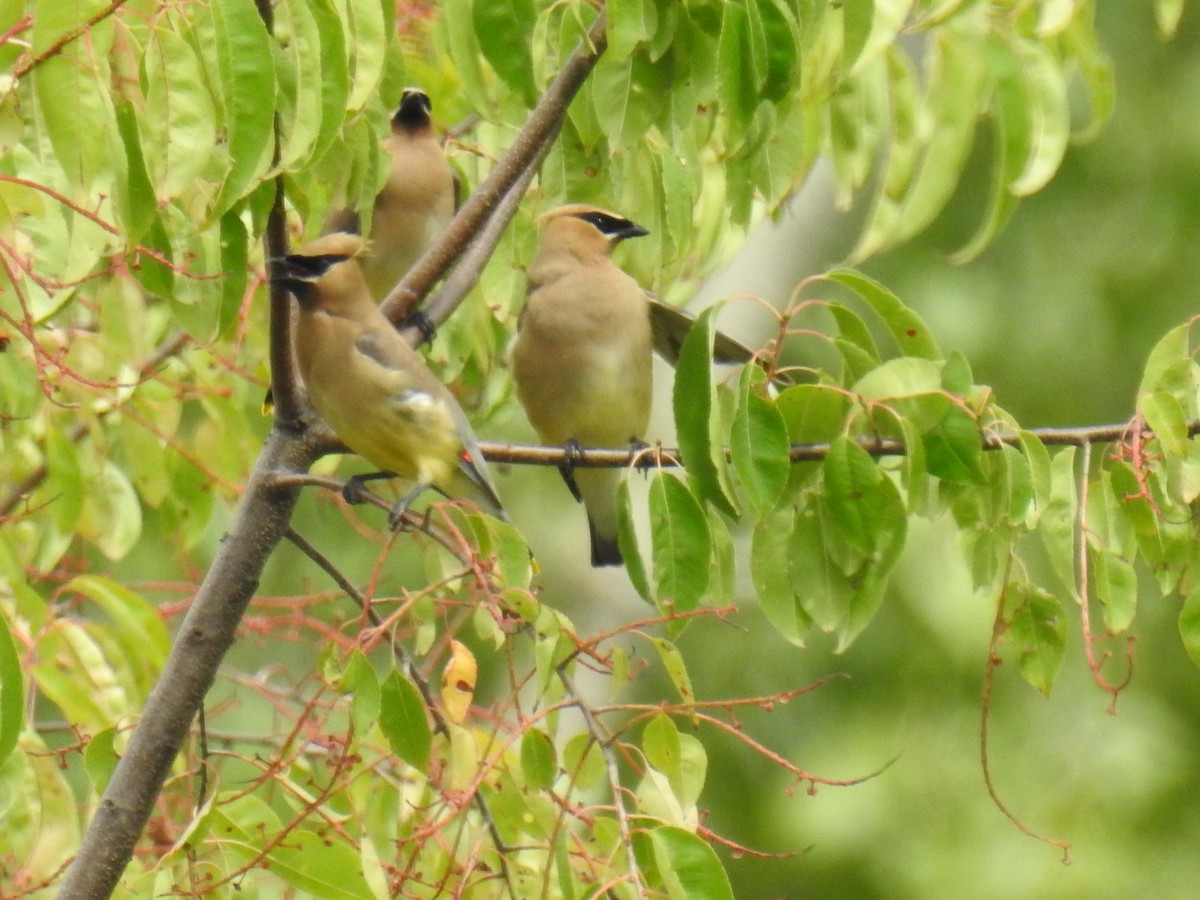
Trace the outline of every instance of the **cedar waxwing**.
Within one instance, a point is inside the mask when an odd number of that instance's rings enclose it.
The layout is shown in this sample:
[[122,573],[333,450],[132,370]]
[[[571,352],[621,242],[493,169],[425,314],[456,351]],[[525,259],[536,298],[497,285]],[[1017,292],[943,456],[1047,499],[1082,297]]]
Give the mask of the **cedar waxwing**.
[[[649,422],[652,381],[652,335],[646,295],[636,281],[612,262],[609,255],[621,240],[648,234],[645,229],[616,214],[588,205],[569,205],[546,214],[539,247],[528,271],[528,296],[511,353],[517,395],[542,442],[573,447],[615,447],[640,440]],[[621,474],[617,469],[573,469],[568,462],[561,471],[574,496],[585,504],[590,529],[592,566],[618,565],[623,562],[617,543],[616,497]]]
[[[296,298],[300,307],[296,331],[296,352],[300,373],[312,404],[347,447],[389,474],[414,482],[415,486],[393,509],[389,523],[394,526],[417,493],[430,486],[449,497],[469,500],[496,517],[506,518],[471,429],[460,406],[378,308],[368,288],[357,258],[363,243],[357,235],[334,233],[319,238],[298,252],[277,260],[273,280],[286,286]],[[353,500],[355,489],[366,477],[360,476],[347,485],[346,499]]]
[[[457,176],[447,160],[431,123],[432,104],[428,95],[420,88],[405,88],[397,110],[391,120],[391,134],[382,144],[391,157],[388,179],[375,199],[368,242],[359,259],[371,295],[378,301],[387,295],[442,232],[456,211],[458,188]],[[361,220],[356,211],[343,209],[329,214],[321,233],[348,232],[361,234]]]
[[[458,180],[432,128],[430,97],[420,88],[410,87],[405,89],[398,107],[391,120],[391,135],[382,142],[390,157],[388,179],[374,201],[370,238],[357,257],[372,297],[378,302],[386,296],[441,233],[452,218],[457,208]],[[322,234],[346,233],[361,234],[361,217],[354,209],[345,208],[331,212],[323,223]],[[269,387],[262,406],[265,414],[273,407],[273,392]]]

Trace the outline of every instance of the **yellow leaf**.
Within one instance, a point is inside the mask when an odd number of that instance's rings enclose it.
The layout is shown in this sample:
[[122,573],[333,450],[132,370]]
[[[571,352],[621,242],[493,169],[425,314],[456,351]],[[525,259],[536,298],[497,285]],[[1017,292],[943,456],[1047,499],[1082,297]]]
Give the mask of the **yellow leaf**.
[[443,673],[442,682],[442,699],[448,718],[457,725],[464,721],[472,701],[477,679],[477,663],[471,651],[459,641],[451,641],[451,657]]

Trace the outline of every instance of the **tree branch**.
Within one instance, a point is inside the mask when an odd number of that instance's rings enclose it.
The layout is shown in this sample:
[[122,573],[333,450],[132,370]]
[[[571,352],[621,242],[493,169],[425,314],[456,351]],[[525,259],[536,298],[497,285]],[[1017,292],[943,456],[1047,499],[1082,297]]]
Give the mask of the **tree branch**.
[[[680,467],[679,449],[657,447],[639,449],[627,448],[587,448],[572,451],[571,464],[581,468],[620,468],[644,462],[649,457],[656,457],[654,465],[664,468]],[[1130,437],[1132,433],[1130,422],[1092,426],[1054,427],[1029,429],[1022,433],[1033,436],[1046,446],[1085,446],[1096,443],[1113,443]],[[560,466],[567,461],[567,451],[564,447],[481,441],[480,448],[487,462],[524,465]],[[901,440],[885,438],[861,438],[856,442],[873,457],[902,456],[908,451]],[[788,455],[792,462],[821,461],[827,457],[832,444],[826,442],[807,444],[792,444]],[[982,449],[986,451],[998,450],[1003,446],[1020,446],[1021,433],[998,433],[980,436]],[[1190,437],[1200,434],[1200,420],[1189,422],[1187,432]],[[1143,427],[1140,434],[1153,437],[1153,430]],[[726,447],[725,456],[729,457],[730,451]]]

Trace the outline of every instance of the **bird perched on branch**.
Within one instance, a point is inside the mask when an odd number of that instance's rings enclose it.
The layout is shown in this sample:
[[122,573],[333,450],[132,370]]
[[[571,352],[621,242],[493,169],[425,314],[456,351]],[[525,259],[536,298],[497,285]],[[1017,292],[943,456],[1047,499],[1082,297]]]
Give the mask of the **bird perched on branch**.
[[500,519],[506,517],[472,431],[459,404],[380,311],[366,283],[358,258],[363,240],[353,234],[335,233],[320,237],[297,252],[274,260],[272,280],[288,288],[300,303],[295,338],[300,373],[312,404],[347,447],[383,470],[375,475],[352,477],[344,495],[353,503],[363,482],[372,478],[398,476],[415,485],[393,509],[389,522],[394,528],[413,499],[428,486],[451,498],[468,500]]
[[[390,158],[388,179],[374,200],[369,239],[356,257],[371,296],[377,303],[383,299],[444,230],[458,208],[458,177],[447,160],[431,123],[432,103],[427,93],[419,88],[405,88],[397,109],[391,120],[391,133],[382,143]],[[343,208],[330,212],[322,225],[322,235],[341,233],[362,234],[361,215],[355,209]],[[428,340],[432,334],[432,326],[418,315],[417,323]],[[268,388],[263,405],[264,414],[273,409],[273,390]]]
[[[384,298],[441,233],[452,218],[458,205],[458,180],[433,129],[431,120],[432,102],[424,90],[411,87],[405,89],[397,109],[391,120],[391,133],[382,143],[390,158],[388,178],[374,201],[368,244],[359,258],[370,293],[378,301]],[[355,210],[343,209],[330,213],[323,225],[322,234],[338,232],[362,233],[361,217]]]
[[[615,213],[579,203],[555,209],[543,217],[539,247],[528,271],[528,295],[511,353],[517,395],[542,442],[576,448],[618,446],[640,441],[650,419],[652,334],[646,295],[636,281],[613,263],[609,255],[620,241],[648,234],[646,229]],[[592,566],[619,565],[623,560],[617,544],[616,495],[621,473],[613,469],[577,469],[568,461],[560,470],[573,495],[585,505],[589,523]]]

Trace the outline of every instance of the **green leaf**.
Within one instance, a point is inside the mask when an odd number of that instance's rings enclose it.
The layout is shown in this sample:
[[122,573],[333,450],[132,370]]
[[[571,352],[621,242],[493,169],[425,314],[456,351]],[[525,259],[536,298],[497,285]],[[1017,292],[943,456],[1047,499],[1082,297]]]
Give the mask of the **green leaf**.
[[721,77],[718,83],[720,104],[727,118],[729,133],[738,136],[745,134],[758,103],[758,94],[754,69],[749,17],[746,4],[728,1],[723,6],[716,65]]
[[606,765],[601,747],[589,733],[581,732],[568,740],[562,755],[562,769],[570,777],[575,788],[581,791],[586,791],[600,782],[606,771]]
[[142,61],[142,74],[145,85],[145,104],[138,122],[142,155],[159,204],[165,203],[195,189],[202,172],[207,168],[216,140],[216,111],[202,74],[202,65],[190,43],[164,23],[164,27],[152,29],[146,54]]
[[451,67],[457,76],[458,82],[471,107],[476,110],[485,111],[492,107],[492,100],[487,89],[488,79],[485,75],[481,63],[482,54],[476,30],[473,26],[472,0],[444,0],[439,21],[446,29],[446,45],[449,52]]
[[706,591],[702,601],[706,604],[716,606],[725,606],[735,603],[736,556],[731,535],[723,517],[712,508],[706,510],[711,551],[710,562],[710,574]]
[[846,618],[854,588],[849,574],[861,566],[862,556],[858,553],[853,560],[845,561],[846,551],[839,544],[850,546],[834,524],[824,498],[816,498],[798,511],[789,546],[789,574],[793,592],[804,615],[825,632],[835,631]]
[[59,707],[64,717],[85,732],[94,733],[113,726],[130,709],[130,702],[122,686],[116,667],[125,661],[106,658],[99,640],[93,638],[85,627],[70,621],[58,621],[55,629],[44,634],[38,644],[38,655],[30,670],[32,680],[43,694]]
[[218,197],[211,214],[217,218],[249,192],[258,176],[270,166],[273,135],[276,81],[270,40],[253,0],[212,0],[208,7],[211,11],[218,74],[224,106],[223,122],[226,131],[229,165]]
[[126,158],[125,179],[119,179],[115,187],[116,208],[128,242],[133,245],[139,242],[157,219],[157,203],[142,152],[134,104],[128,100],[122,99],[116,101],[115,109],[116,121]]
[[718,436],[719,407],[711,374],[714,319],[718,306],[714,305],[704,310],[684,339],[677,363],[673,394],[673,406],[682,460],[687,470],[689,480],[700,498],[735,518],[738,514],[729,487],[722,446]]
[[756,523],[753,533],[751,547],[751,578],[760,603],[769,621],[789,642],[799,647],[804,646],[804,638],[812,622],[797,599],[789,573],[789,554],[794,526],[794,511],[789,505],[773,512]]
[[851,401],[845,391],[826,385],[795,385],[784,390],[776,400],[776,405],[786,424],[790,442],[797,444],[829,442],[844,432],[847,415],[851,408]]
[[1148,355],[1138,392],[1139,396],[1160,391],[1178,394],[1191,391],[1194,369],[1194,362],[1191,355],[1189,338],[1191,322],[1175,327],[1161,338]]
[[90,480],[83,515],[79,524],[79,534],[93,543],[105,556],[114,561],[122,559],[133,549],[141,535],[142,525],[141,509],[136,493],[124,472],[109,460],[104,460],[98,473]]
[[801,38],[799,26],[793,13],[782,0],[767,0],[757,5],[764,37],[765,71],[761,93],[763,98],[772,103],[780,103],[793,91],[801,61]]
[[775,507],[789,478],[790,470],[788,429],[785,420],[774,403],[760,395],[754,384],[757,366],[746,366],[740,379],[737,410],[732,425],[730,440],[731,457],[743,489],[760,516],[765,516]]
[[1133,565],[1118,553],[1107,549],[1102,549],[1092,554],[1095,578],[1095,593],[1102,603],[1107,630],[1114,634],[1122,633],[1131,626],[1137,608],[1137,578]]
[[[305,0],[282,0],[274,9],[275,22],[274,33],[279,45],[276,70],[279,82],[280,145],[280,170],[289,171],[306,165],[314,156],[318,136],[321,132],[324,106],[317,98],[321,98],[323,83],[327,77],[322,52],[322,34],[313,8],[320,2],[311,4]],[[343,65],[339,67],[336,60],[331,59],[329,69],[333,72],[341,71],[343,83],[346,79],[343,54]],[[342,37],[340,23],[333,26],[339,41]]]
[[377,92],[384,75],[387,51],[391,49],[385,20],[384,5],[380,0],[344,0],[345,7],[349,14],[348,43],[352,51],[353,78],[344,110],[355,111],[362,109]]
[[[904,414],[914,419],[919,428],[925,430],[941,419],[950,399],[941,393],[942,365],[932,360],[907,356],[889,360],[878,366],[857,381],[853,386],[853,391],[869,402],[881,401],[888,402],[901,398],[916,397],[924,401],[924,415],[921,408],[901,408]],[[931,401],[935,406],[929,409]]]
[[679,772],[681,757],[680,734],[673,720],[663,712],[660,712],[648,722],[643,732],[642,745],[647,761],[658,770],[669,776],[673,776]]
[[1046,446],[1034,435],[1027,431],[1020,431],[1020,449],[1025,457],[1030,469],[1034,500],[1039,516],[1050,504],[1053,479],[1050,453]]
[[93,735],[87,744],[84,754],[84,768],[92,785],[97,792],[102,792],[106,789],[119,760],[114,744],[114,740],[117,733],[115,728],[107,728]]
[[1167,452],[1176,456],[1184,457],[1188,455],[1189,436],[1187,419],[1183,406],[1174,395],[1160,390],[1139,396],[1138,408],[1145,418],[1146,422]]
[[379,725],[394,753],[407,763],[422,772],[427,772],[432,741],[432,737],[423,700],[416,688],[397,671],[393,671],[381,685],[381,701]]
[[1015,46],[1016,53],[1022,64],[1028,90],[1027,107],[1030,117],[1030,132],[1029,151],[1023,170],[1010,185],[1010,190],[1018,196],[1029,196],[1044,187],[1060,166],[1070,138],[1070,122],[1065,75],[1055,53],[1043,40],[1018,40]]
[[170,648],[170,637],[166,627],[152,605],[141,596],[106,577],[94,575],[79,575],[62,587],[64,592],[81,594],[96,603],[106,614],[112,622],[114,630],[131,663],[135,663],[147,670],[147,691],[153,684],[166,661]]
[[651,602],[653,597],[643,558],[638,543],[633,518],[628,478],[620,482],[617,495],[617,528],[618,546],[625,561],[625,566],[631,582],[641,599]]
[[658,653],[669,678],[685,704],[695,703],[695,696],[686,667],[683,656],[674,643],[665,639],[657,638],[650,638]]
[[557,756],[553,741],[543,730],[530,728],[522,733],[520,753],[522,771],[526,782],[530,787],[541,789],[550,789],[558,773]]
[[[319,41],[320,64],[319,68],[320,84],[317,94],[307,93],[311,85],[305,80],[297,88],[297,103],[311,105],[319,114],[320,128],[308,153],[295,159],[295,165],[321,158],[342,133],[348,110],[352,109],[349,97],[351,86],[346,36],[343,32],[343,15],[331,0],[308,0],[308,8],[314,18]],[[373,139],[370,143],[372,150],[378,145]]]
[[842,4],[842,52],[841,56],[842,66],[848,71],[852,69],[865,48],[872,29],[874,14],[874,0],[845,0]]
[[1195,664],[1200,667],[1200,582],[1192,588],[1183,603],[1178,620],[1178,627],[1185,649]]
[[692,832],[673,826],[660,826],[650,831],[655,861],[670,900],[734,900],[729,880],[716,854],[710,846]]
[[38,0],[33,13],[32,51],[35,56],[48,50],[70,32],[85,27],[87,38],[67,41],[58,52],[45,58],[33,69],[31,76],[43,127],[63,172],[73,187],[89,192],[107,193],[116,172],[125,165],[116,158],[124,150],[118,141],[110,139],[117,135],[115,112],[108,86],[109,75],[106,58],[112,43],[113,22],[103,20],[88,26],[87,21],[105,9],[104,0],[78,0],[71,2],[56,0]]
[[222,846],[247,862],[262,860],[272,873],[294,888],[325,900],[376,900],[363,874],[358,853],[348,842],[335,841],[304,826],[292,828],[283,842],[274,840],[283,830],[283,824],[275,813],[263,800],[252,794],[226,794],[221,797],[212,815],[212,830],[222,836]]
[[511,524],[486,515],[470,514],[463,516],[469,524],[481,556],[492,556],[496,558],[498,572],[504,584],[510,587],[521,588],[529,586],[533,575],[533,562],[528,545],[521,533]]
[[652,476],[649,489],[649,503],[654,565],[655,597],[659,607],[686,613],[696,608],[708,585],[710,573],[711,540],[704,510],[682,481],[669,474],[658,472]]
[[1165,39],[1174,37],[1179,22],[1184,8],[1184,0],[1156,0],[1155,7],[1155,16],[1160,35]]
[[[643,56],[636,56],[632,61],[623,64],[606,54],[598,62],[591,77],[592,99],[598,124],[613,152],[626,151],[643,141],[647,130],[651,128],[661,109],[664,99],[661,89],[661,77],[657,77],[648,60]],[[654,233],[658,230],[642,216],[642,223]]]
[[19,653],[7,617],[0,609],[0,767],[15,749],[24,724],[25,690]]
[[472,9],[475,34],[484,57],[500,77],[522,100],[527,106],[532,106],[537,100],[534,81],[529,38],[537,18],[534,0],[512,0],[508,2],[495,2],[491,0],[474,0]]
[[1009,610],[1010,635],[1020,650],[1019,668],[1026,681],[1042,693],[1048,696],[1064,656],[1066,629],[1061,602],[1053,595],[1026,583],[1010,585],[1006,592],[1005,603]]
[[985,55],[981,43],[959,32],[944,31],[931,43],[925,115],[931,116],[930,134],[921,156],[921,160],[898,210],[898,226],[890,236],[890,241],[897,243],[910,239],[928,226],[943,209],[958,183],[974,142],[977,118],[985,105],[990,87]]
[[950,405],[939,423],[924,433],[924,445],[928,471],[942,480],[957,483],[978,485],[984,483],[983,450],[979,424],[973,416],[957,405]]
[[44,488],[55,523],[60,531],[67,534],[72,533],[79,523],[88,494],[80,465],[80,451],[77,445],[69,439],[63,429],[56,428],[49,431],[46,438],[46,455],[47,477]]
[[889,331],[904,355],[934,360],[940,359],[942,355],[932,336],[932,332],[916,312],[908,308],[890,291],[881,284],[858,272],[848,269],[837,269],[828,274],[830,279],[849,288],[870,305]]
[[902,501],[894,484],[864,449],[846,437],[835,439],[831,446],[823,467],[829,507],[834,522],[853,547],[867,555],[875,554],[897,530],[903,534],[906,518]]
[[239,211],[230,210],[220,218],[221,288],[221,301],[218,325],[218,336],[225,339],[232,339],[242,321],[241,311],[248,279],[250,238]]
[[647,40],[653,33],[653,23],[651,19],[655,12],[653,4],[647,0],[608,0],[605,6],[608,16],[607,20],[608,46],[607,55],[616,61],[624,63],[638,45]]
[[1053,458],[1051,465],[1052,482],[1049,502],[1041,517],[1039,533],[1052,565],[1062,584],[1073,596],[1077,596],[1075,564],[1075,530],[1077,507],[1077,493],[1075,473],[1075,447],[1062,448]]

